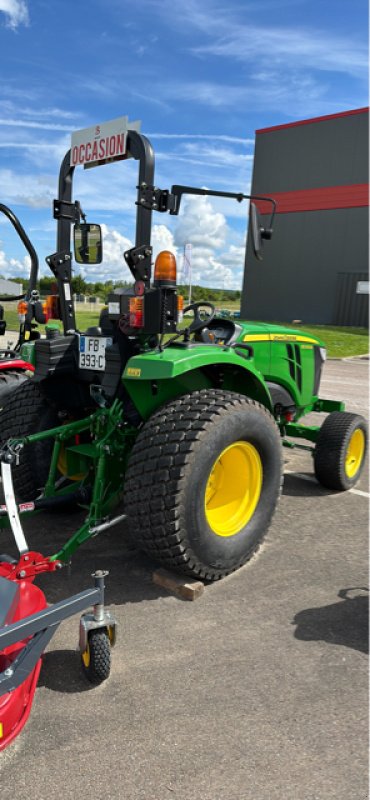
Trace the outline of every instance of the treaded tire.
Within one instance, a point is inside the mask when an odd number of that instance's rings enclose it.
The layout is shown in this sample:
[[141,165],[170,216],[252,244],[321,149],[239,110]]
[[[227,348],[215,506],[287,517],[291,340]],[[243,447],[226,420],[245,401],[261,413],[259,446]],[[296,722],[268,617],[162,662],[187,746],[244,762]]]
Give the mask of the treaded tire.
[[[279,431],[270,413],[260,404],[234,392],[215,389],[207,389],[182,396],[157,411],[144,426],[134,444],[125,478],[124,502],[131,536],[143,550],[162,564],[181,573],[210,580],[216,580],[235,570],[247,561],[259,546],[268,528],[280,495],[282,478],[282,449]],[[261,460],[263,473],[261,494],[253,515],[247,524],[232,536],[216,535],[208,523],[205,510],[205,490],[213,466],[224,449],[242,440],[251,443],[257,450]]]
[[[50,406],[40,390],[39,386],[31,380],[27,380],[10,394],[0,414],[0,443],[4,443],[8,439],[36,433],[52,427],[58,424],[57,411]],[[39,493],[46,481],[50,464],[52,448],[52,440],[25,446],[20,455],[20,462],[12,468],[13,483],[16,497],[19,502],[33,500]]]
[[88,639],[88,647],[86,661],[89,663],[84,663],[83,656],[81,656],[81,662],[82,670],[86,678],[92,683],[96,685],[100,684],[109,677],[111,666],[111,650],[109,637],[106,631],[97,629],[89,632]]
[[[328,415],[320,429],[319,435],[314,452],[314,467],[317,480],[326,488],[342,491],[352,488],[358,480],[362,472],[365,461],[368,435],[366,421],[361,415],[345,412],[333,412]],[[360,463],[354,475],[349,476],[346,471],[346,456],[351,438],[357,429],[363,432],[364,438],[364,452]]]
[[0,409],[1,409],[11,393],[28,379],[28,377],[24,371],[12,370],[8,370],[0,369]]

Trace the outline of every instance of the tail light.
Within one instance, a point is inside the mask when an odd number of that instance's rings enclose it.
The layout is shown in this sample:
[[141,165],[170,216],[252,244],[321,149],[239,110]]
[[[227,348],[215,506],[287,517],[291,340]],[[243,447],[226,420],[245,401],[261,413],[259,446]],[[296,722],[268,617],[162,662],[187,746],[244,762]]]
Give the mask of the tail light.
[[144,326],[143,307],[143,297],[131,297],[129,303],[129,321],[130,327],[135,328],[141,328]]
[[57,295],[48,295],[42,305],[42,308],[46,323],[50,319],[61,319],[60,309],[59,296]]
[[21,302],[20,300],[17,306],[17,310],[20,322],[24,322],[25,321],[25,317],[27,313],[28,309],[28,304],[26,301],[22,300]]
[[176,286],[176,272],[177,270],[176,259],[173,253],[165,250],[160,252],[156,258],[154,272],[154,284],[165,284],[171,286]]
[[183,318],[184,301],[184,297],[178,294],[177,299],[177,304],[178,318],[178,322],[182,322]]

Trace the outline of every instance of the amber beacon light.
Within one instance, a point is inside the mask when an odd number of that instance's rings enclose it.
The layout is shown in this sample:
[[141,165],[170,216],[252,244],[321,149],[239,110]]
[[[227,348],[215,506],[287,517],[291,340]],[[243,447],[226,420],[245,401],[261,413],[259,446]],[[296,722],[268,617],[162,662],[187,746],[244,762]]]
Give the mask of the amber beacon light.
[[155,284],[166,284],[172,286],[176,286],[176,257],[169,251],[160,251],[156,259],[154,271],[154,280]]

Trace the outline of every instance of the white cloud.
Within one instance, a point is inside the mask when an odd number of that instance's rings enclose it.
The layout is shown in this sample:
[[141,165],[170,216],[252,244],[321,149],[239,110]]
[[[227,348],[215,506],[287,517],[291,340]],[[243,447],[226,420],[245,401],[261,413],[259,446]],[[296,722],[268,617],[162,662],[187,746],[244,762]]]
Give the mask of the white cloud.
[[[81,267],[76,265],[76,272],[81,272],[86,280],[97,281],[106,281],[110,279],[117,281],[133,282],[133,277],[124,259],[124,252],[133,247],[133,242],[128,238],[124,236],[115,229],[110,227],[106,224],[102,224],[103,246],[103,260],[102,264],[93,265]],[[153,264],[155,261],[156,257],[161,250],[168,250],[172,252],[178,258],[178,250],[174,242],[174,237],[171,231],[164,225],[154,225],[152,230]]]
[[28,276],[30,271],[30,258],[27,254],[22,260],[7,257],[6,252],[0,249],[0,273],[7,278]]
[[[230,240],[231,234],[223,214],[215,211],[209,200],[201,197],[188,200],[184,205],[185,216],[181,217],[178,225],[173,233],[165,224],[154,225],[152,230],[153,264],[159,252],[165,249],[173,252],[177,260],[178,281],[183,282],[183,249],[185,244],[192,243],[192,283],[223,288],[241,288],[244,264],[244,247],[233,244]],[[83,275],[86,280],[92,282],[107,280],[133,282],[131,273],[124,259],[124,252],[133,246],[133,242],[114,228],[102,223],[103,245],[103,264],[84,266],[74,264],[74,273]],[[8,277],[28,276],[30,268],[30,261],[28,256],[18,259],[8,257],[4,250],[0,250],[0,273]],[[40,267],[41,274],[50,274],[41,262]]]
[[253,62],[257,57],[259,62],[263,61],[267,64],[284,64],[284,70],[289,65],[295,68],[309,67],[314,69],[348,73],[357,76],[365,73],[367,62],[366,51],[360,42],[352,41],[348,38],[331,35],[319,29],[281,28],[258,27],[253,25],[232,25],[227,32],[211,43],[194,49],[198,54],[222,56],[243,62]]
[[242,153],[223,146],[196,144],[192,142],[187,142],[175,151],[168,152],[160,151],[156,151],[156,157],[161,164],[166,162],[175,163],[183,163],[190,165],[200,166],[207,169],[210,173],[215,168],[223,170],[232,168],[235,177],[235,169],[240,170],[250,169],[253,158],[252,153]]
[[192,80],[167,82],[161,91],[172,99],[180,97],[186,102],[191,102],[218,112],[225,110],[232,111],[239,107],[253,107],[254,112],[260,112],[265,116],[267,107],[271,113],[277,111],[291,117],[295,117],[333,113],[346,106],[351,107],[357,104],[354,97],[338,96],[330,97],[330,80],[327,84],[321,76],[317,79],[310,70],[290,69],[281,69],[277,63],[266,72],[262,66],[257,68],[257,58],[252,71],[248,72],[248,78],[235,85],[215,82]]
[[41,208],[46,207],[51,209],[51,203],[55,196],[56,184],[55,177],[44,175],[25,174],[20,174],[8,169],[0,169],[0,184],[2,188],[2,196],[5,198],[8,205],[21,204],[34,208]]
[[254,145],[254,139],[243,138],[226,135],[208,134],[202,134],[182,133],[178,134],[156,133],[146,133],[149,139],[176,140],[190,140],[194,139],[199,140],[207,140],[227,142],[230,143],[246,145],[247,144]]
[[241,288],[242,276],[244,264],[244,248],[233,245],[230,241],[231,233],[227,225],[225,217],[222,213],[216,211],[208,198],[202,197],[196,197],[187,200],[184,204],[183,214],[175,230],[174,243],[181,250],[188,243],[192,245],[191,259],[192,279],[192,284],[199,284],[216,288]]
[[178,249],[174,241],[174,234],[168,229],[166,225],[163,224],[159,225],[154,225],[152,229],[153,261],[154,262],[159,252],[163,250],[167,250],[173,253],[177,260],[178,267],[179,269],[178,253]]
[[6,25],[14,30],[21,24],[28,25],[29,19],[27,4],[22,0],[0,0],[0,12],[4,13],[6,17]]
[[215,251],[224,245],[227,231],[226,221],[223,214],[215,212],[209,199],[205,197],[193,197],[185,200],[183,208],[183,213],[179,220],[175,233],[175,244],[181,246],[190,241],[194,247],[195,245]]
[[132,280],[132,276],[123,256],[124,252],[133,246],[131,241],[116,230],[111,228],[105,224],[102,225],[103,247],[103,263],[81,267],[77,267],[76,273],[80,272],[87,281],[105,281],[111,279],[115,281],[121,280],[126,281]]
[[206,163],[210,166],[233,167],[244,167],[246,163],[253,160],[253,155],[249,153],[241,153],[225,146],[218,146],[215,144],[202,144],[189,142],[184,145],[184,151],[187,158],[196,156],[202,163]]
[[[368,60],[366,43],[353,36],[338,35],[333,31],[318,26],[268,25],[268,13],[263,25],[255,24],[253,9],[246,9],[242,3],[233,8],[223,5],[214,0],[203,0],[201,7],[198,0],[187,0],[187,4],[181,3],[181,15],[178,0],[162,0],[158,11],[167,22],[182,30],[189,28],[195,30],[204,36],[205,42],[192,48],[192,52],[200,56],[226,57],[234,61],[250,63],[254,65],[263,63],[269,66],[276,65],[283,70],[286,77],[287,68],[332,71],[367,77]],[[246,21],[248,11],[253,11],[250,15],[251,22]]]
[[57,123],[53,123],[33,121],[27,120],[8,118],[0,118],[0,126],[15,127],[34,129],[48,130],[53,131],[64,131],[71,132],[72,130],[71,125],[66,125]]

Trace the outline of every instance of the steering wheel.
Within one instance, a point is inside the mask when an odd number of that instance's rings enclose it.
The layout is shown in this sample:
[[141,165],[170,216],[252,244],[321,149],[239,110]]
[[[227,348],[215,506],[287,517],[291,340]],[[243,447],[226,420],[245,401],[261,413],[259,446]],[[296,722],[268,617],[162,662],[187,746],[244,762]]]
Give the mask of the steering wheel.
[[[216,309],[212,303],[204,301],[198,301],[187,306],[183,311],[184,315],[191,310],[194,314],[194,318],[190,326],[185,329],[190,334],[201,330],[206,327],[209,323],[214,318]],[[210,309],[209,313],[205,312],[206,316],[205,318],[201,316],[200,309],[204,307]]]

